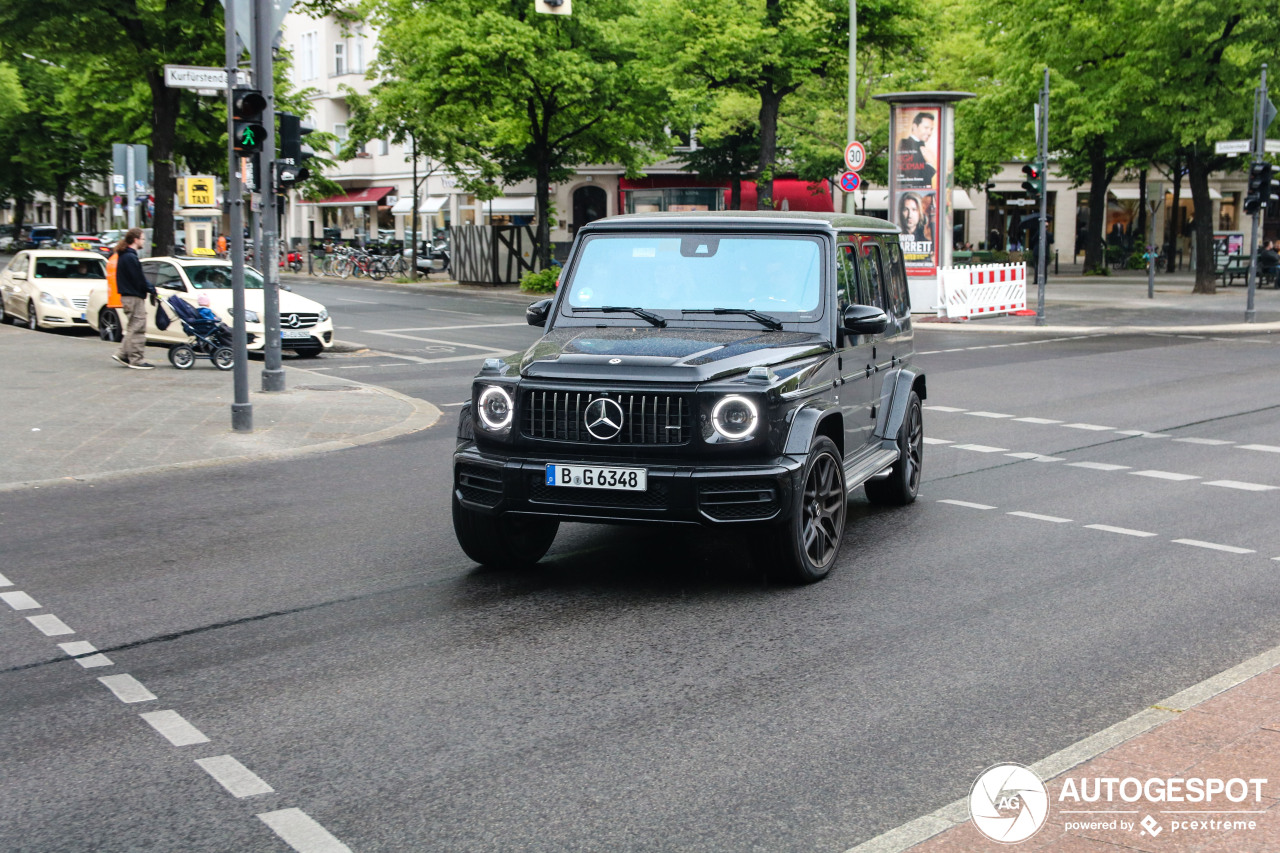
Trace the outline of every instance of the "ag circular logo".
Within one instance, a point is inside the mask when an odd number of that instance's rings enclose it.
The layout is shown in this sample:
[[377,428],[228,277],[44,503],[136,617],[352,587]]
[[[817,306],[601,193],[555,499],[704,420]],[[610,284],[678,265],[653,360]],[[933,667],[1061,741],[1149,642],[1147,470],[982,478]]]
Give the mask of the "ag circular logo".
[[1017,843],[1030,838],[1043,826],[1048,816],[1049,800],[1045,786],[1036,774],[1027,767],[1016,764],[1001,764],[992,767],[981,774],[974,783],[969,798],[969,809],[973,824],[988,839],[1001,843]]

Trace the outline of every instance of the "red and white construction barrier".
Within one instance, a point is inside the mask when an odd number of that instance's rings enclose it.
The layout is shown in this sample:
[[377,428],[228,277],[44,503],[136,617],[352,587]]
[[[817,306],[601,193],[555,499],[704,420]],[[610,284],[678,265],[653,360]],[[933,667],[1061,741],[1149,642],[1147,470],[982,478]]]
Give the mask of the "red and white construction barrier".
[[951,318],[967,318],[1000,315],[1026,309],[1026,289],[1027,269],[1025,263],[978,266],[946,267],[939,269],[940,302],[937,316]]

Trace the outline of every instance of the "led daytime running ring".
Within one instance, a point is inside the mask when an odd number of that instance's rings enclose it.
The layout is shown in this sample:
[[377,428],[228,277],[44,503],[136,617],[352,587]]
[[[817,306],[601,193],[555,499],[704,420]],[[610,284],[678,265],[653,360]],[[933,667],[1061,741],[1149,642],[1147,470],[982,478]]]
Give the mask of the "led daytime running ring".
[[[490,430],[497,431],[505,429],[511,425],[514,412],[513,400],[506,390],[499,386],[488,386],[480,395],[478,403],[479,416],[484,426]],[[499,422],[492,421],[488,416],[487,402],[496,395],[500,395],[506,401],[507,409],[506,416]]]
[[[750,399],[739,395],[729,395],[719,400],[713,409],[712,416],[712,423],[715,430],[723,437],[730,440],[742,440],[751,436],[756,429],[758,422],[758,414],[756,406]],[[750,414],[750,420],[742,431],[733,431],[721,422],[721,415],[725,407],[731,403],[739,403],[745,406]]]

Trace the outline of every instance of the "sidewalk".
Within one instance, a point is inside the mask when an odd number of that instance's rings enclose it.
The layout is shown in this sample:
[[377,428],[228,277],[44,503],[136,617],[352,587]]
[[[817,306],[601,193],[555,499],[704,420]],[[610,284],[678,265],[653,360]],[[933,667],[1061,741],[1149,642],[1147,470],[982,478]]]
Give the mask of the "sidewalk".
[[[441,417],[434,405],[385,389],[368,386],[286,364],[285,392],[267,394],[251,390],[254,432],[246,434],[231,431],[232,372],[219,371],[203,359],[187,372],[171,368],[163,348],[148,347],[148,359],[158,366],[153,372],[124,369],[109,358],[115,347],[96,338],[53,332],[35,332],[0,324],[0,387],[4,388],[4,406],[0,408],[0,492],[66,480],[90,480],[160,469],[188,468],[257,459],[275,459],[369,443],[429,427]],[[250,389],[260,388],[262,362],[250,360]]]

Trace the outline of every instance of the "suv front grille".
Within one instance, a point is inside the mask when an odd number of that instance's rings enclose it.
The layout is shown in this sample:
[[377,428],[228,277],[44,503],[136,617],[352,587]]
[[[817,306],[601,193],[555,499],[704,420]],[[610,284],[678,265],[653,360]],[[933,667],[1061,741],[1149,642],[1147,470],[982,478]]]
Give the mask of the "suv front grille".
[[[522,414],[522,434],[528,438],[606,445],[680,445],[689,442],[692,431],[692,400],[687,395],[634,392],[559,391],[526,390],[523,397]],[[593,400],[603,397],[619,404],[623,414],[621,430],[614,438],[598,439],[588,431],[585,420],[586,409]]]

